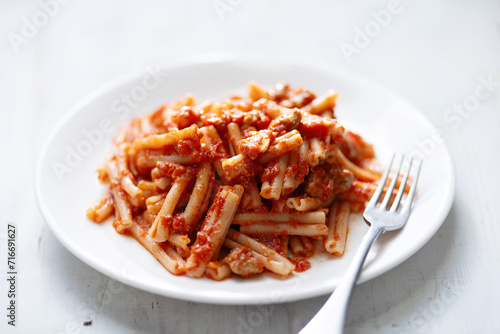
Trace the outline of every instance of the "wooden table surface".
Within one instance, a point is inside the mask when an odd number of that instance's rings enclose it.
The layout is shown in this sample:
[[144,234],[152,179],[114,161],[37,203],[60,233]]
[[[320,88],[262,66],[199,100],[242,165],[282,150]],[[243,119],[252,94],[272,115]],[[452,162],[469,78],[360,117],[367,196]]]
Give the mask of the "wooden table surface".
[[[1,333],[297,333],[321,307],[327,296],[290,303],[258,306],[221,306],[181,301],[144,292],[112,280],[83,263],[61,245],[41,217],[34,199],[33,178],[35,162],[42,146],[56,123],[75,103],[110,80],[161,61],[214,52],[250,55],[273,59],[292,56],[305,62],[327,62],[373,79],[387,86],[416,106],[444,133],[456,167],[457,179],[454,205],[442,227],[424,247],[398,267],[358,287],[355,291],[348,317],[346,333],[498,333],[500,326],[500,251],[498,214],[500,182],[497,169],[500,164],[500,3],[496,1],[357,1],[355,5],[344,1],[264,1],[224,0],[156,1],[70,1],[0,1],[0,151],[2,158],[0,165],[0,257]],[[17,248],[16,327],[8,325],[7,225],[17,224]],[[475,99],[480,89],[484,98]]]

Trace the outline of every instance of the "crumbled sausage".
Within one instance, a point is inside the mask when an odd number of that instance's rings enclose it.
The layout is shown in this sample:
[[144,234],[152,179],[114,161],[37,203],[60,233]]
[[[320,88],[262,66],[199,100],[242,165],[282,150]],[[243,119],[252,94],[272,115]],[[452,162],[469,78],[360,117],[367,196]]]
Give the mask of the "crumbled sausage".
[[262,272],[264,267],[263,263],[257,258],[249,248],[245,247],[239,247],[232,250],[224,259],[224,263],[228,264],[231,270],[236,274],[246,277],[248,277]]

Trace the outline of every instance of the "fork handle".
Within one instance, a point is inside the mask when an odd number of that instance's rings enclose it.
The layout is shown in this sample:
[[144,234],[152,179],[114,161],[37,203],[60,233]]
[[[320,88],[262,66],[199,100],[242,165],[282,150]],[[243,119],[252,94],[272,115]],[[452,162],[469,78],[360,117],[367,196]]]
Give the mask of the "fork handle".
[[375,240],[382,231],[381,227],[377,227],[372,224],[365,236],[363,238],[360,246],[355,255],[353,260],[346,273],[343,279],[329,299],[320,310],[306,326],[302,330],[299,334],[331,333],[343,333],[347,311],[349,306],[351,295],[361,269],[371,246]]

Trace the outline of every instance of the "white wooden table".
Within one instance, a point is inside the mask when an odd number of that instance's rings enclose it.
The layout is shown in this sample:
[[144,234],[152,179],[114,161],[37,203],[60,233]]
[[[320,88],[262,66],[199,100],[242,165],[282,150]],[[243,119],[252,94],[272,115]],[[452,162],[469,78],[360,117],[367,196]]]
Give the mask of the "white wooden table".
[[[151,294],[114,282],[77,259],[57,241],[39,214],[34,198],[32,182],[35,162],[42,145],[58,120],[79,100],[108,81],[156,62],[209,52],[237,53],[272,58],[293,56],[304,61],[326,61],[381,82],[417,106],[444,133],[456,165],[457,177],[456,198],[450,214],[437,234],[417,253],[397,268],[358,287],[351,304],[346,333],[496,333],[500,327],[500,287],[500,252],[498,215],[500,180],[498,176],[500,138],[500,4],[496,1],[357,1],[356,5],[341,1],[276,1],[213,0],[121,2],[44,0],[0,2],[0,157],[0,222],[0,287],[0,333],[297,333],[321,307],[327,296],[287,304],[256,306],[219,306],[180,301]],[[16,327],[8,326],[7,226],[10,222],[17,225],[17,248]],[[433,148],[428,143],[422,150]]]

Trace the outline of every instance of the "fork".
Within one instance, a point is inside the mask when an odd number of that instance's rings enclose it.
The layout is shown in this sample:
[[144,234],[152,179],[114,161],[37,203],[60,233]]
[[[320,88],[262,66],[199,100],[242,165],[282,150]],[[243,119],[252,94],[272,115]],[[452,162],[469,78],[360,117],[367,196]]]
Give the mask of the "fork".
[[393,192],[400,174],[402,164],[404,160],[403,154],[397,170],[379,207],[377,205],[381,196],[392,165],[395,159],[395,155],[393,155],[389,166],[385,171],[375,192],[367,205],[363,215],[365,222],[370,226],[367,233],[364,237],[358,250],[342,281],[338,286],[322,308],[302,330],[299,334],[320,333],[343,333],[344,326],[351,295],[363,264],[371,246],[381,232],[396,230],[404,226],[408,219],[421,167],[421,161],[418,162],[417,170],[405,202],[402,208],[398,211],[399,206],[404,193],[413,162],[413,159],[410,160],[409,166],[390,209],[388,209]]

